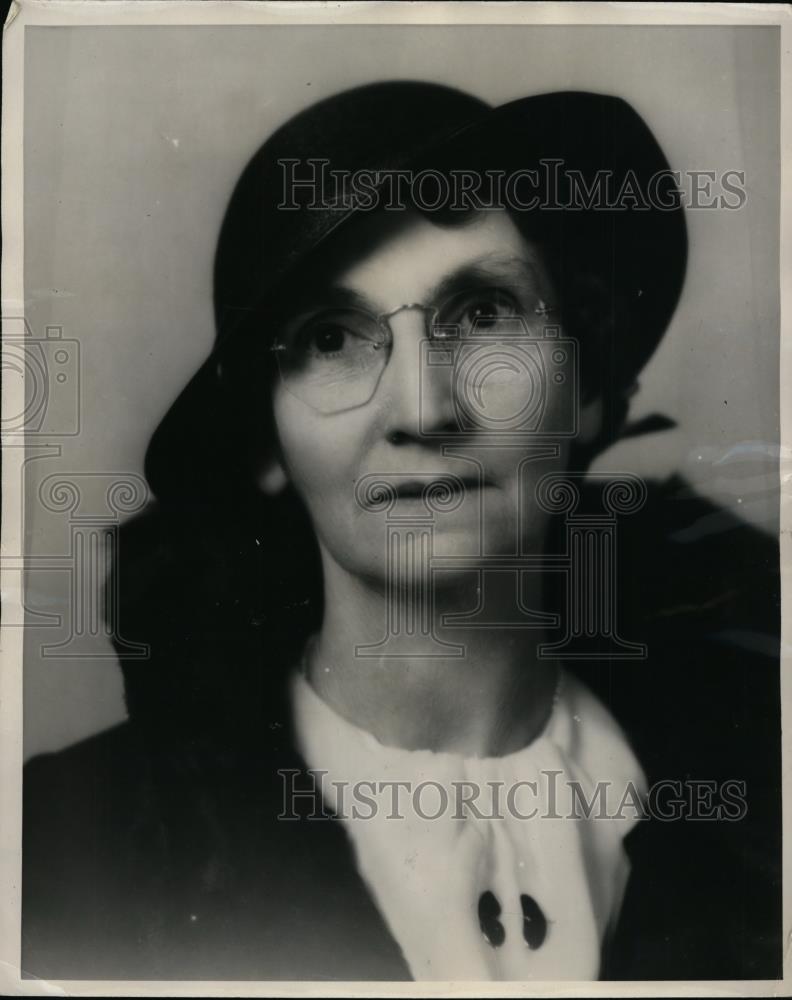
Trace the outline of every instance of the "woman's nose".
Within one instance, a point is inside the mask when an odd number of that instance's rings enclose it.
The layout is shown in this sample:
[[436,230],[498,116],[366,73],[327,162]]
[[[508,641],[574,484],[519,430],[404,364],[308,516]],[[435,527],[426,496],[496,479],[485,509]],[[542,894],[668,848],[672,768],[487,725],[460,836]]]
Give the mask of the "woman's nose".
[[443,348],[441,343],[428,338],[427,313],[421,307],[408,307],[391,318],[392,342],[390,358],[380,386],[385,408],[388,436],[392,439],[402,437],[419,439],[445,432],[453,433],[456,426],[453,392],[453,367],[448,350]]

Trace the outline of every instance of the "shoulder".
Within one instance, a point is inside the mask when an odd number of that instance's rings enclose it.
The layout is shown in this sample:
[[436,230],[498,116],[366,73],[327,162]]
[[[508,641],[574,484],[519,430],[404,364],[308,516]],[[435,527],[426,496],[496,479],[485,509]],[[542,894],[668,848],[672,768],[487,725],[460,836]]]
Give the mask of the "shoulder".
[[[767,667],[756,680],[760,685],[778,671],[780,640],[780,565],[778,540],[704,496],[678,475],[659,481],[644,481],[627,504],[616,504],[618,477],[593,476],[584,491],[585,506],[577,528],[589,537],[595,530],[608,533],[597,551],[603,561],[599,578],[613,596],[607,603],[613,629],[624,642],[642,644],[647,654],[640,658],[669,668],[671,658],[684,670],[684,663],[702,665],[711,660],[743,670],[747,657]],[[627,667],[637,658],[626,656]],[[704,677],[699,669],[690,678]],[[567,531],[575,528],[571,519]]]
[[352,850],[339,823],[285,823],[278,820],[284,804],[284,779],[273,767],[295,768],[300,760],[287,747],[275,757],[264,756],[242,772],[227,765],[219,749],[213,760],[198,756],[195,746],[154,745],[127,724],[57,753],[34,759],[26,768],[23,860],[22,969],[39,979],[251,979],[304,979],[404,978],[403,963],[356,869]]
[[[129,724],[125,723],[96,735],[59,752],[39,755],[25,765],[23,774],[24,820],[24,843],[26,849],[34,849],[44,838],[55,836],[63,838],[89,824],[102,824],[107,830],[134,806],[127,796],[134,793],[144,777],[144,758]],[[122,787],[128,793],[124,797],[119,793]]]
[[614,629],[624,641],[640,644],[641,652],[629,657],[582,661],[570,665],[605,702],[628,733],[651,772],[674,766],[737,771],[741,774],[776,776],[780,727],[780,574],[778,541],[700,495],[683,478],[677,477],[648,484],[645,503],[639,510],[616,519]]
[[61,751],[36,756],[25,765],[23,772],[23,843],[26,852],[34,852],[54,839],[64,844],[74,838],[74,848],[79,849],[89,828],[94,827],[110,836],[122,828],[137,806],[136,801],[143,792],[149,767],[146,753],[138,741],[130,724],[124,723],[81,741]]
[[[667,635],[691,624],[713,636],[720,631],[744,645],[751,644],[759,652],[774,654],[772,635],[779,631],[780,615],[779,541],[701,494],[679,475],[648,484],[645,503],[635,514],[618,519],[617,536],[620,565],[630,576],[622,584],[639,583],[638,588],[626,587],[638,619]],[[638,599],[644,607],[639,611],[635,606]]]
[[60,751],[39,754],[28,761],[24,768],[25,790],[36,791],[52,783],[54,779],[71,778],[78,781],[83,777],[109,770],[117,771],[118,765],[125,762],[130,765],[139,749],[131,726],[127,721],[75,743]]
[[[600,659],[571,665],[618,719],[647,775],[651,803],[665,814],[642,821],[628,839],[633,872],[614,949],[613,978],[667,978],[671,972],[680,978],[771,978],[777,974],[781,954],[780,589],[779,547],[777,540],[712,502],[678,476],[648,485],[645,504],[632,514],[618,518],[616,530],[616,628],[621,638],[643,644],[643,654],[632,659]],[[731,796],[739,799],[745,811],[718,818]]]
[[140,899],[140,872],[153,866],[141,857],[140,825],[146,778],[146,765],[129,724],[123,724],[57,753],[44,754],[29,761],[23,773],[22,969],[39,977],[63,978],[65,974],[91,968],[100,976],[115,977],[114,963],[123,968],[127,959],[111,943],[135,940],[136,900]]

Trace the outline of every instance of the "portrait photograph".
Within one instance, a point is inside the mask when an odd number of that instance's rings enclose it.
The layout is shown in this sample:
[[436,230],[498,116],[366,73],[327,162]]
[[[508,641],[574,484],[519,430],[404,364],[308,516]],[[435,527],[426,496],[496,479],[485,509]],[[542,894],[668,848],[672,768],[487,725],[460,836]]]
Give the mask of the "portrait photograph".
[[7,15],[3,56],[3,601],[0,682],[2,950],[6,991],[17,994],[384,995],[604,995],[785,994],[783,730],[790,652],[781,624],[789,544],[787,406],[789,285],[789,10],[783,6],[654,4],[618,11],[605,4],[22,3]]

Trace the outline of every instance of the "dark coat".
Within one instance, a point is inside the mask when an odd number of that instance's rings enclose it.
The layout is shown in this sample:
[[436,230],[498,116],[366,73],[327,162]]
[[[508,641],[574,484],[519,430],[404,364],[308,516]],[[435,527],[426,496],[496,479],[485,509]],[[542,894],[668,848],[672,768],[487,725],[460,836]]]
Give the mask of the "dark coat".
[[[214,740],[164,738],[140,716],[63,751],[33,759],[25,769],[22,974],[49,979],[405,980],[410,971],[357,872],[346,831],[337,819],[282,822],[283,784],[277,769],[305,767],[294,750],[285,699],[273,689],[266,717],[241,755],[228,752]],[[781,976],[781,822],[778,544],[693,494],[683,481],[676,478],[654,489],[642,514],[625,519],[618,570],[622,635],[649,646],[646,661],[569,663],[606,704],[625,730],[651,783],[663,780],[693,782],[745,781],[747,812],[741,820],[642,820],[625,839],[633,868],[618,926],[603,951],[603,979],[773,979]]]

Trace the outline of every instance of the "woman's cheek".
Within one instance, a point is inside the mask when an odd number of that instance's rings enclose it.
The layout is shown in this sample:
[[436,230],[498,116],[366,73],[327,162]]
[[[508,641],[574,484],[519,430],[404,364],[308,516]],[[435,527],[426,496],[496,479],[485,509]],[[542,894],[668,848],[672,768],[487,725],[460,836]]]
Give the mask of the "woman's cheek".
[[354,485],[355,481],[354,464],[349,462],[339,437],[322,434],[319,428],[304,428],[304,433],[295,433],[293,424],[289,433],[282,435],[281,444],[289,479],[306,506],[317,534],[327,546],[336,548],[354,541],[358,510],[355,500]]

